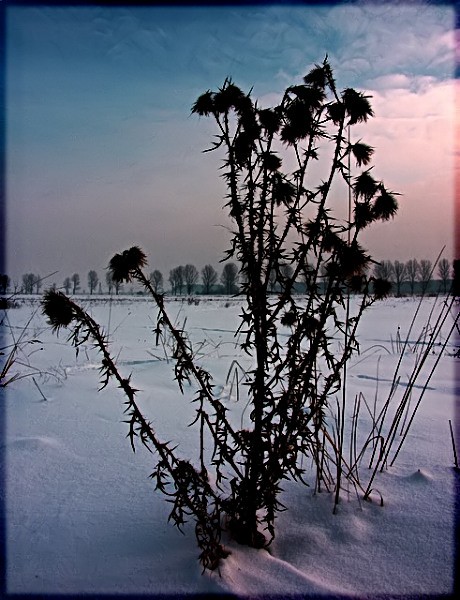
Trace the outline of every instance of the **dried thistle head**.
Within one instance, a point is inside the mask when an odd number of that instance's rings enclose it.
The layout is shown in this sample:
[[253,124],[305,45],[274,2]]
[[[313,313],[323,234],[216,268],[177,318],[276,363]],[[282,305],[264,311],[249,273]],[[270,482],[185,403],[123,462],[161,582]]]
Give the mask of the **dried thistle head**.
[[366,122],[368,118],[373,116],[374,114],[367,96],[360,92],[358,92],[351,88],[346,88],[342,94],[342,99],[347,113],[350,118],[349,123],[351,125],[362,122]]
[[295,312],[291,310],[292,311],[289,311],[285,312],[281,318],[281,324],[285,326],[293,326],[295,323],[297,319]]
[[63,327],[67,327],[75,317],[75,313],[72,303],[66,295],[61,292],[52,290],[47,290],[44,295],[42,302],[41,302],[43,314],[48,317],[48,322],[52,325],[53,331],[57,331]]
[[339,125],[340,122],[344,119],[345,115],[345,108],[342,102],[335,102],[330,104],[327,108],[327,110],[329,117],[335,125]]
[[376,217],[373,212],[370,204],[367,200],[363,202],[356,202],[354,210],[355,225],[357,229],[362,229],[374,221]]
[[208,116],[213,113],[215,109],[214,102],[214,93],[209,90],[201,95],[194,104],[192,108],[192,113],[195,113],[201,116]]
[[326,56],[325,62],[321,65],[315,64],[315,66],[303,79],[305,84],[323,89],[328,85],[330,81],[332,76],[332,72]]
[[296,195],[296,189],[294,185],[288,181],[283,179],[281,175],[278,173],[273,182],[273,193],[277,206],[280,206],[282,204],[288,205],[292,203]]
[[265,129],[268,134],[272,134],[276,133],[279,129],[281,125],[281,114],[280,110],[275,108],[276,109],[261,109],[257,112],[259,119],[260,126]]
[[313,132],[313,126],[314,120],[310,108],[301,99],[297,97],[289,103],[285,110],[284,116],[286,121],[281,131],[280,140],[289,145],[293,145],[300,140],[306,138],[309,134]]
[[281,166],[282,162],[281,160],[275,153],[271,152],[267,152],[263,154],[263,158],[264,166],[266,167],[268,171],[272,171],[273,172],[279,170]]
[[375,200],[373,207],[373,213],[375,217],[384,220],[388,220],[395,216],[398,208],[398,204],[395,197],[397,194],[388,191],[381,185],[381,192]]
[[361,173],[358,177],[356,177],[353,185],[355,197],[357,198],[361,198],[366,201],[371,200],[379,188],[379,183],[374,179],[370,173],[371,168]]
[[373,292],[376,299],[382,299],[386,297],[391,292],[392,286],[391,282],[385,279],[381,278],[374,278],[373,283]]
[[233,107],[238,113],[242,109],[247,108],[247,102],[246,97],[242,90],[231,81],[231,79],[226,79],[222,88],[220,88],[218,92],[214,94],[213,101],[214,99],[214,108],[216,112],[223,113],[227,112]]
[[113,281],[120,283],[124,281],[129,282],[132,278],[133,272],[147,265],[147,260],[145,254],[139,247],[135,246],[119,254],[115,254],[109,263],[109,269]]
[[365,251],[357,241],[353,240],[350,245],[344,245],[337,254],[337,259],[340,266],[340,272],[342,276],[347,277],[354,275],[362,275],[366,269],[369,262],[370,258]]
[[351,291],[356,293],[360,293],[362,292],[366,282],[365,276],[361,274],[356,274],[349,277],[346,281],[346,283]]
[[368,165],[374,152],[374,148],[360,141],[350,146],[350,150],[354,157],[356,161],[356,165],[359,167]]

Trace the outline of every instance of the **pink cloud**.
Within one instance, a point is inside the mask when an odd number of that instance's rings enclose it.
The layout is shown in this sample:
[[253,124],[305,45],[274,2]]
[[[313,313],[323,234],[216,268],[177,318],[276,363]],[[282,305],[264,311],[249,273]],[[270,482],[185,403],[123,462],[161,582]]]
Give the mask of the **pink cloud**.
[[[375,147],[375,163],[374,176],[383,180],[389,188],[402,194],[400,201],[400,212],[392,224],[382,226],[370,239],[379,258],[406,258],[411,255],[433,259],[445,243],[447,257],[454,258],[454,217],[455,189],[454,184],[455,132],[455,80],[438,82],[426,77],[415,80],[397,75],[380,79],[381,86],[366,91],[371,95],[375,118],[365,125],[356,128],[355,136]],[[397,86],[391,89],[390,82]]]

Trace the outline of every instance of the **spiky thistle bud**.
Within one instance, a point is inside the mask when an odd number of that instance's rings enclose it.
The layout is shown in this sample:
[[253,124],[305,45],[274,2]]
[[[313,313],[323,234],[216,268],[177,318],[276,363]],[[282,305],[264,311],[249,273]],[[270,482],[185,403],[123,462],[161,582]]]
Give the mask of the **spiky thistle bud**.
[[349,123],[351,125],[361,122],[366,122],[368,118],[373,116],[374,114],[369,101],[369,96],[365,96],[362,92],[358,92],[351,88],[346,88],[342,94],[342,99],[347,113],[350,118]]
[[279,129],[281,125],[281,115],[279,110],[275,109],[262,109],[258,111],[259,122],[261,127],[265,129],[267,133],[272,134],[276,133]]
[[296,315],[294,311],[287,311],[289,312],[285,312],[281,318],[281,324],[285,326],[293,326],[297,320]]
[[395,197],[396,193],[389,192],[381,186],[381,192],[376,198],[373,207],[373,213],[375,217],[384,220],[388,220],[393,217],[396,213],[398,208],[398,204]]
[[109,271],[113,280],[120,283],[124,281],[129,282],[132,278],[133,272],[147,265],[147,260],[145,254],[139,247],[135,246],[119,254],[115,254],[109,264]]
[[376,299],[382,299],[386,297],[391,292],[392,286],[391,282],[385,279],[381,278],[375,278],[373,281],[373,292]]
[[215,109],[214,102],[214,94],[209,90],[201,95],[194,104],[192,108],[192,113],[195,113],[201,116],[207,116],[213,113]]
[[346,283],[348,286],[351,292],[358,293],[362,292],[365,284],[365,276],[358,274],[357,275],[353,275],[349,277],[346,281]]
[[363,202],[357,202],[355,205],[354,212],[355,224],[356,228],[361,229],[365,227],[374,221],[375,216],[368,201]]
[[361,198],[365,200],[370,200],[375,194],[378,190],[380,184],[374,179],[370,173],[371,169],[368,169],[355,178],[355,182],[353,186],[356,199],[357,198]]
[[51,290],[47,290],[45,293],[41,303],[43,314],[47,316],[49,324],[52,326],[53,331],[57,331],[61,328],[69,325],[75,317],[74,309],[72,303],[66,295],[59,291]]
[[359,141],[349,147],[356,161],[356,165],[359,167],[368,165],[374,152],[374,148],[364,143]]

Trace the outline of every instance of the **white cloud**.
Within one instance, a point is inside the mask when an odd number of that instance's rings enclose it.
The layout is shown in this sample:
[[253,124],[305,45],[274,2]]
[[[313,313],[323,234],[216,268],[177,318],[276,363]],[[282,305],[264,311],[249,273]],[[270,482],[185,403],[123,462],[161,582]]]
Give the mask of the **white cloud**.
[[395,73],[393,74],[384,75],[372,79],[367,82],[367,87],[374,90],[397,89],[406,89],[410,88],[411,83],[411,79],[408,75],[400,73]]
[[381,4],[367,3],[362,5],[340,5],[324,13],[322,27],[330,32],[326,34],[331,41],[336,40],[330,52],[331,63],[340,75],[340,81],[349,81],[348,85],[356,85],[359,80],[397,73],[430,75],[441,78],[449,77],[453,73],[455,45],[455,13],[451,7],[443,6],[433,6],[423,3],[411,6],[388,3],[384,8]]
[[404,77],[394,76],[393,83],[400,81],[405,84],[396,86],[384,85],[366,88],[366,93],[372,95],[372,105],[377,116],[381,119],[408,119],[413,121],[427,119],[438,118],[451,127],[455,113],[455,92],[456,80],[450,80],[439,82],[429,77]]

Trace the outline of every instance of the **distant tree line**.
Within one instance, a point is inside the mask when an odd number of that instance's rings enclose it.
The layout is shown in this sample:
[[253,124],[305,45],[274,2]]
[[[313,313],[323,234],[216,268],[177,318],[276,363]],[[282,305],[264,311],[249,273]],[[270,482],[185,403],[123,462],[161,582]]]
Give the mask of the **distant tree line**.
[[419,261],[414,258],[405,262],[384,260],[374,266],[374,276],[385,279],[391,282],[396,296],[400,296],[404,293],[410,292],[410,294],[431,292],[448,292],[454,278],[454,267],[447,258],[441,258],[435,266],[430,260],[423,259]]
[[[405,262],[385,260],[376,263],[374,267],[374,276],[391,282],[393,293],[397,296],[430,292],[439,292],[446,293],[450,290],[459,261],[455,259],[452,264],[448,259],[442,258],[435,265],[429,260],[423,259],[419,261],[414,258]],[[170,293],[175,296],[198,294],[220,294],[233,295],[239,292],[240,273],[237,264],[228,261],[224,266],[220,275],[210,263],[206,265],[199,271],[192,263],[170,269],[168,280],[170,288],[166,290],[163,274],[158,270],[151,271],[149,278],[156,293]],[[12,282],[6,274],[0,274],[0,293],[5,294],[9,292],[27,294],[39,294],[42,288],[43,278],[36,274],[27,273],[22,276],[22,286],[17,282]],[[102,289],[102,283],[96,271],[91,269],[86,276],[89,294],[100,293],[119,294],[123,289],[122,283],[112,280],[110,271],[106,272],[105,281],[106,289]],[[281,265],[280,269],[271,273],[269,279],[269,288],[272,293],[277,293],[283,290],[283,282],[292,276],[292,266],[286,263]],[[61,287],[66,293],[75,295],[81,291],[81,282],[79,273],[75,273],[64,279]],[[306,281],[301,277],[296,289],[300,294],[306,291]],[[57,289],[58,285],[54,282],[50,287]]]
[[208,264],[203,267],[200,274],[195,266],[191,264],[176,267],[170,270],[168,279],[170,284],[171,293],[174,295],[181,295],[185,293],[188,295],[199,292],[203,294],[221,293],[228,294],[236,294],[239,290],[238,286],[239,270],[235,263],[229,262],[224,267],[220,276],[211,264]]

